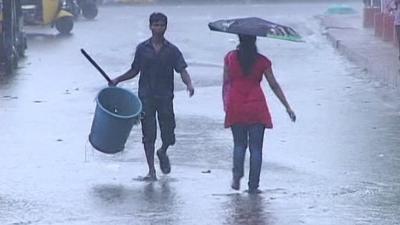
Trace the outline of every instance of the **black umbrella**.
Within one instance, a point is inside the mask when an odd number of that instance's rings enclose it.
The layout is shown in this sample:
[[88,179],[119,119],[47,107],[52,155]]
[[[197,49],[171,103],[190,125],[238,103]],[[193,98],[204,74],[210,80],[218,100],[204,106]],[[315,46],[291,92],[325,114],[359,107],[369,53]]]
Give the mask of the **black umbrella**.
[[286,26],[274,23],[260,18],[254,17],[250,17],[248,18],[242,18],[222,20],[215,21],[208,24],[210,30],[228,33],[241,34],[257,36],[267,37],[285,40],[299,42],[303,42],[301,37],[293,28]]

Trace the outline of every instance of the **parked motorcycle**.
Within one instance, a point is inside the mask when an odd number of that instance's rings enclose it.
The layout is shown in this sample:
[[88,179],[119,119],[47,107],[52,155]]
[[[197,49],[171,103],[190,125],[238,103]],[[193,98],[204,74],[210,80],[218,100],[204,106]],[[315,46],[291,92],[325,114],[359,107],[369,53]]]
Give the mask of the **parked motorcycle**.
[[94,19],[98,14],[98,9],[97,4],[95,0],[66,0],[66,9],[73,14],[75,18],[80,17],[78,16],[82,14],[86,19]]
[[20,0],[0,0],[0,65],[4,70],[6,74],[10,74],[16,68],[18,64],[18,60],[24,56],[25,50],[27,47],[27,43],[25,35],[23,31],[23,21],[22,17],[21,4]]

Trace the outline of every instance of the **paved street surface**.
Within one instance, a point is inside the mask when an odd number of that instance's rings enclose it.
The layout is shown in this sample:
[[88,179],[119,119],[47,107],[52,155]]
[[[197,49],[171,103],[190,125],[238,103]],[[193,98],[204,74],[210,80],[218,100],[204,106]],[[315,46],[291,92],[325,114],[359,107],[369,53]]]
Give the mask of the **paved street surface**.
[[[312,3],[296,4],[265,5],[135,6],[103,6],[95,21],[78,20],[71,36],[56,36],[56,31],[48,27],[29,27],[29,47],[26,58],[15,75],[0,78],[0,148],[2,153],[0,176],[0,225],[48,224],[67,225],[217,224],[292,225],[296,224],[325,225],[337,224],[346,225],[387,225],[400,224],[399,206],[400,202],[400,138],[400,108],[392,91],[378,84],[358,64],[350,62],[333,47],[316,16],[324,13],[329,5]],[[137,44],[149,37],[148,16],[153,11],[164,11],[169,17],[167,38],[179,47],[187,60],[196,90],[194,98],[189,98],[177,74],[176,79],[175,107],[177,123],[177,144],[169,150],[173,171],[167,176],[158,173],[159,180],[150,184],[136,179],[147,172],[142,148],[140,126],[134,126],[124,152],[113,155],[104,155],[93,149],[87,141],[94,112],[96,95],[107,83],[80,53],[80,48],[85,48],[111,77],[119,75],[129,68]],[[247,177],[243,179],[241,191],[230,190],[232,144],[231,131],[222,127],[224,117],[221,100],[222,60],[226,52],[237,45],[237,38],[233,35],[208,31],[207,22],[217,19],[250,15],[292,26],[304,36],[305,43],[295,43],[261,38],[257,41],[259,51],[271,58],[276,76],[298,117],[296,124],[291,123],[284,109],[265,83],[265,90],[273,117],[274,129],[266,132],[263,155],[263,167],[260,187],[263,193],[259,195],[245,194]],[[121,87],[137,90],[137,78],[123,83]],[[361,10],[361,3],[352,4],[357,10]]]

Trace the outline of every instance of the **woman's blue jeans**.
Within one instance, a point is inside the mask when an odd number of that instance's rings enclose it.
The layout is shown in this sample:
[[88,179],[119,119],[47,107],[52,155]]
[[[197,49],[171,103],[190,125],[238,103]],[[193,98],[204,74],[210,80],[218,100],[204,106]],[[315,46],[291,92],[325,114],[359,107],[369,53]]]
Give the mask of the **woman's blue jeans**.
[[231,128],[233,136],[234,141],[233,162],[233,179],[241,179],[244,175],[244,165],[245,155],[247,147],[249,147],[250,153],[250,160],[249,183],[248,181],[249,190],[253,190],[258,188],[259,184],[261,168],[262,164],[262,154],[263,140],[265,128],[264,124],[255,124],[251,125],[233,125]]

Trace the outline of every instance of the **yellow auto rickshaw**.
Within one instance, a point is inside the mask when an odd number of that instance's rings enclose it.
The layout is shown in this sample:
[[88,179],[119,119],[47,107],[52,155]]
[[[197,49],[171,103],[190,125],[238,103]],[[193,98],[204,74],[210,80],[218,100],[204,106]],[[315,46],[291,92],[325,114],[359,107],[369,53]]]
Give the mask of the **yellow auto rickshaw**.
[[25,24],[30,25],[50,25],[56,28],[60,33],[65,34],[70,33],[73,28],[74,23],[74,19],[73,14],[69,12],[66,8],[66,4],[65,0],[22,0],[22,10],[24,17]]
[[2,73],[3,71],[7,74],[11,73],[17,66],[19,59],[24,56],[24,53],[27,46],[25,34],[23,31],[23,23],[21,7],[20,0],[0,0],[0,66]]

